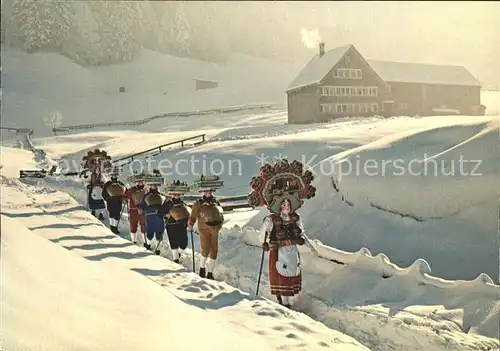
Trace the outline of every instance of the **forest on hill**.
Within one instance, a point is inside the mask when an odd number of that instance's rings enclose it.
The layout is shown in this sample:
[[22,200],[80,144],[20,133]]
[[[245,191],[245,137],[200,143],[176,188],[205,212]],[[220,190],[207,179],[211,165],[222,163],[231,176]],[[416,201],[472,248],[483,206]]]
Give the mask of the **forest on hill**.
[[292,61],[309,57],[312,53],[301,43],[299,19],[292,19],[289,13],[281,11],[273,2],[260,3],[256,2],[239,3],[235,2],[119,1],[94,1],[8,0],[2,3],[2,44],[30,52],[44,51],[63,54],[81,65],[90,66],[113,64],[132,60],[144,48],[178,56],[222,63],[233,51],[269,58],[279,58],[284,61]]

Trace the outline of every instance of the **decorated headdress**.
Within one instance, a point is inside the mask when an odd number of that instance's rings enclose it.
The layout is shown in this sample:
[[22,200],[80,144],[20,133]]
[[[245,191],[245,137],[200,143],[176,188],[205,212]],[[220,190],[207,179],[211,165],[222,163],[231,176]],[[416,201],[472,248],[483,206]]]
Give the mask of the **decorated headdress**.
[[191,187],[194,190],[199,192],[208,191],[215,191],[219,189],[222,189],[224,185],[223,181],[219,179],[219,176],[206,176],[202,174],[198,180],[194,181]]
[[166,189],[168,195],[177,195],[177,194],[181,195],[185,193],[190,191],[190,187],[189,186],[186,182],[181,182],[180,180],[177,180],[170,182],[165,185],[165,191]]
[[108,169],[112,168],[111,157],[107,155],[107,151],[96,149],[92,151],[88,151],[86,155],[82,159],[82,167],[88,170],[93,173],[98,169],[103,173]]
[[165,179],[158,170],[153,170],[153,172],[151,173],[135,173],[131,176],[127,177],[127,181],[130,182],[143,182],[147,185],[155,185],[160,186],[164,184]]
[[310,184],[314,178],[312,173],[308,170],[303,173],[303,164],[296,160],[290,163],[286,159],[278,161],[274,164],[266,164],[260,168],[260,175],[252,178],[250,185],[252,191],[248,196],[248,202],[251,207],[266,206],[271,213],[279,214],[281,204],[285,201],[289,202],[292,212],[296,211],[303,205],[304,199],[314,198],[316,189]]
[[119,176],[119,167],[115,166],[113,166],[111,170],[110,168],[111,173],[110,171],[110,177],[113,177],[118,178]]

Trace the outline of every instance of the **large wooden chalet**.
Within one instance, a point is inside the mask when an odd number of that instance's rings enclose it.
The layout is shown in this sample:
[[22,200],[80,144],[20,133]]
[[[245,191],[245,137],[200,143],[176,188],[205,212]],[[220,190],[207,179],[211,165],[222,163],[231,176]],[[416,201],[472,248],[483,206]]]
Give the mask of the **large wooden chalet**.
[[354,116],[370,116],[377,115],[390,116],[401,115],[412,116],[417,115],[424,116],[442,114],[454,114],[477,115],[482,113],[480,102],[480,82],[471,75],[464,67],[410,63],[366,60],[352,44],[326,51],[322,42],[319,47],[319,53],[308,63],[289,87],[287,91],[288,123],[308,123],[323,122],[337,117]]

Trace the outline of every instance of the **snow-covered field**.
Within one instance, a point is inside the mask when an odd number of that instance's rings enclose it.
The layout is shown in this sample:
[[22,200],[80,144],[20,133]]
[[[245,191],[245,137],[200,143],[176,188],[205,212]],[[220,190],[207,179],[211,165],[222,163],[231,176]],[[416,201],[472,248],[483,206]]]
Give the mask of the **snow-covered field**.
[[[499,288],[492,280],[498,277],[495,213],[490,213],[488,206],[495,207],[498,196],[498,180],[494,172],[496,143],[499,130],[497,117],[463,118],[450,117],[374,119],[348,119],[327,125],[302,127],[284,126],[272,116],[266,126],[246,127],[241,116],[239,128],[205,129],[212,139],[202,145],[170,150],[152,158],[151,167],[158,166],[159,161],[168,159],[173,164],[180,160],[222,160],[223,165],[238,159],[242,168],[222,173],[228,187],[220,194],[244,194],[248,192],[248,182],[260,167],[256,155],[263,153],[271,160],[281,152],[290,159],[301,158],[304,153],[315,171],[324,163],[361,155],[362,159],[422,159],[424,153],[449,163],[460,156],[483,159],[479,178],[432,175],[431,179],[410,175],[375,177],[337,174],[340,193],[334,192],[329,174],[319,175],[315,181],[318,190],[318,197],[307,202],[301,211],[310,237],[315,238],[322,257],[314,259],[305,248],[302,254],[305,273],[304,292],[296,308],[329,327],[351,336],[372,350],[473,350],[498,348]],[[89,236],[85,240],[59,243],[86,257],[107,257],[128,267],[137,262],[124,246],[94,238],[92,219],[77,206],[74,199],[83,204],[82,180],[56,177],[27,182],[39,186],[35,188],[9,180],[11,187],[2,189],[2,212],[24,222],[27,227],[41,227],[34,232],[53,240],[65,235]],[[255,292],[260,253],[255,229],[266,211],[241,210],[227,215],[229,220],[221,235],[221,248],[215,277],[244,291]],[[51,157],[79,161],[85,151],[96,146],[107,149],[114,158],[138,150],[137,142],[152,137],[150,133],[117,131],[84,133],[36,140],[36,146],[48,150]],[[36,216],[14,214],[33,212],[33,207],[43,205],[46,212],[54,212],[58,217],[42,223]],[[15,174],[20,163],[5,162],[12,151],[20,160],[19,151],[3,147],[3,162],[8,164],[9,174]],[[176,138],[175,132],[153,134],[162,142]],[[195,130],[207,128],[202,117],[192,120]],[[387,212],[387,209],[408,213],[424,222]],[[267,275],[264,271],[261,293],[268,298]],[[182,263],[187,270],[192,269],[189,251]],[[125,215],[121,225],[122,237],[128,238]],[[52,192],[51,187],[69,193],[73,198]],[[20,192],[35,204],[27,207]],[[166,243],[161,253],[169,259],[170,254]],[[446,218],[426,220],[426,216]],[[200,251],[195,237],[195,252]],[[101,226],[103,235],[111,236]],[[421,166],[414,166],[414,171],[421,170]],[[129,170],[124,167],[124,178]],[[187,178],[194,178],[192,171]]]
[[[11,127],[34,128],[37,136],[51,135],[51,130],[40,119],[58,110],[63,116],[63,125],[68,125],[136,120],[170,112],[192,111],[246,104],[277,103],[284,106],[285,100],[284,90],[300,68],[280,63],[239,54],[234,54],[224,65],[181,58],[145,50],[141,57],[129,63],[104,67],[84,68],[58,54],[46,53],[29,54],[2,47],[2,125]],[[220,84],[216,89],[195,91],[195,79],[215,80]],[[161,120],[164,129],[169,127],[169,120]],[[126,93],[119,93],[119,87],[125,87]]]
[[[203,319],[209,324],[199,335],[218,334],[211,346],[232,350],[238,340],[254,349],[364,349],[349,336],[372,350],[497,350],[500,319],[498,247],[498,201],[500,194],[498,163],[500,92],[484,92],[482,100],[488,108],[488,117],[448,116],[417,118],[344,118],[331,123],[302,126],[286,125],[286,110],[236,112],[229,115],[170,118],[141,127],[43,137],[49,133],[39,118],[55,110],[62,112],[65,124],[131,120],[171,111],[183,111],[259,102],[279,102],[295,70],[242,56],[235,57],[225,66],[174,58],[146,51],[140,61],[104,68],[84,69],[57,55],[8,52],[2,58],[2,125],[35,128],[34,146],[45,151],[47,157],[16,148],[25,146],[25,136],[3,131],[1,153],[3,302],[4,342],[16,349],[35,348],[41,344],[50,349],[87,348],[155,349],[160,342],[179,350],[201,348],[199,342],[171,339],[181,333],[173,316],[185,315],[190,330]],[[181,267],[171,262],[167,243],[162,248],[162,258],[151,255],[129,243],[125,214],[122,222],[120,239],[84,211],[83,179],[58,176],[37,180],[15,180],[20,169],[58,164],[71,171],[79,167],[82,156],[90,149],[103,148],[115,159],[152,147],[205,132],[208,143],[173,147],[155,156],[140,159],[123,168],[123,179],[138,167],[158,168],[168,177],[192,180],[201,173],[219,172],[226,185],[219,195],[248,195],[250,178],[257,174],[263,161],[271,162],[280,157],[301,160],[316,173],[317,196],[301,208],[306,230],[320,252],[318,259],[303,249],[304,290],[296,306],[299,314],[254,296],[260,257],[256,232],[266,211],[249,209],[230,212],[221,236],[216,278],[227,283],[204,281],[191,273],[191,253],[188,249]],[[194,78],[220,80],[220,89],[195,92]],[[265,269],[260,294],[269,298]],[[63,337],[57,332],[69,323],[76,327]],[[79,306],[62,313],[50,313],[68,306]],[[127,93],[117,93],[117,86],[127,86]],[[195,236],[195,255],[198,260],[199,245]],[[36,303],[33,293],[48,304]],[[218,345],[224,339],[230,348]]]

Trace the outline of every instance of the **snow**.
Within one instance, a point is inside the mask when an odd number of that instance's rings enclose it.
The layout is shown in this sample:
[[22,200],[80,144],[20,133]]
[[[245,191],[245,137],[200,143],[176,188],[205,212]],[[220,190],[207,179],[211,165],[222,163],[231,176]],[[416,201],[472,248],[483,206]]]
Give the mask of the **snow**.
[[[229,106],[268,103],[284,104],[286,87],[299,68],[281,63],[256,58],[240,54],[233,54],[226,63],[218,64],[176,57],[147,50],[144,50],[139,58],[129,63],[99,67],[85,68],[58,54],[46,53],[34,53],[30,54],[2,47],[2,124],[11,127],[34,128],[36,137],[51,135],[51,130],[42,122],[42,118],[56,111],[63,115],[63,125],[103,122],[103,115],[106,122],[132,121],[169,112],[194,111]],[[195,79],[205,79],[219,81],[219,88],[195,91]],[[120,86],[125,87],[126,93],[117,92]],[[162,120],[163,127],[168,127],[169,121]]]
[[398,62],[371,60],[367,60],[371,67],[387,82],[405,82],[431,84],[442,84],[462,86],[481,86],[481,84],[466,68],[461,66],[442,65],[418,63]]
[[[500,318],[497,212],[500,185],[497,171],[500,99],[499,92],[483,92],[482,101],[487,107],[487,116],[457,116],[373,118],[343,118],[330,123],[306,125],[286,125],[286,110],[250,111],[214,116],[171,117],[140,126],[44,137],[50,132],[40,119],[55,111],[61,111],[65,125],[132,120],[170,111],[183,111],[259,102],[282,101],[284,90],[296,71],[242,55],[235,55],[224,65],[175,58],[146,50],[139,62],[87,69],[54,54],[27,54],[5,49],[2,77],[4,85],[2,125],[35,128],[34,144],[47,155],[7,147],[22,147],[26,136],[2,132],[2,238],[20,233],[20,246],[37,253],[26,264],[12,254],[1,256],[24,267],[9,276],[22,280],[38,276],[77,288],[62,295],[47,286],[38,286],[40,295],[51,301],[55,293],[65,303],[97,306],[88,312],[88,319],[98,318],[94,310],[133,326],[151,323],[146,344],[154,349],[154,328],[172,324],[169,311],[163,316],[148,316],[156,310],[145,302],[135,307],[134,296],[161,296],[159,307],[173,309],[201,321],[204,317],[228,331],[239,333],[244,344],[274,349],[359,349],[359,345],[345,334],[372,350],[497,350]],[[171,179],[182,173],[188,182],[214,165],[227,185],[218,195],[248,195],[250,178],[257,174],[262,161],[274,161],[279,157],[302,160],[316,173],[317,198],[307,201],[300,211],[307,233],[320,253],[319,259],[301,247],[304,273],[304,290],[293,312],[247,293],[255,292],[260,254],[256,231],[267,211],[262,209],[229,212],[221,234],[219,256],[215,270],[216,278],[227,283],[205,281],[190,273],[192,252],[188,249],[180,266],[172,263],[166,240],[162,246],[162,257],[153,256],[130,244],[126,213],[120,225],[121,237],[117,237],[82,209],[85,199],[82,178],[61,176],[15,181],[20,169],[42,167],[56,162],[70,171],[80,166],[81,158],[91,148],[105,149],[114,159],[205,132],[208,142],[196,145],[175,146],[138,159],[151,169],[167,164],[162,170]],[[55,315],[53,324],[42,325],[28,324],[50,336],[64,326],[65,317],[76,319],[75,315]],[[77,323],[78,331],[68,336],[68,343],[87,349],[85,336],[91,326]],[[47,267],[53,257],[83,273],[77,276],[66,275],[66,265],[59,264],[53,277],[37,266]],[[193,92],[195,78],[221,81],[218,89]],[[45,319],[50,314],[49,307],[18,299],[6,302],[25,304]],[[121,324],[111,333],[102,333],[102,341],[115,342],[111,335],[119,329],[119,335],[132,339]],[[435,161],[445,174],[416,175]],[[49,239],[47,251],[30,246],[33,236]],[[7,311],[22,324],[29,313],[17,308]],[[264,268],[260,294],[270,299]],[[51,339],[46,342],[62,342],[51,349],[67,348],[66,340]],[[459,160],[468,160],[463,170],[469,174],[460,174]],[[199,260],[199,244],[195,236],[195,259]],[[336,176],[339,192],[332,187],[332,175]],[[122,180],[131,173],[130,167],[123,168]],[[117,86],[126,86],[127,93],[118,94]],[[363,168],[370,159],[378,168]],[[116,305],[109,300],[116,288]],[[199,316],[197,308],[211,317]],[[26,333],[23,339],[37,341]],[[353,170],[345,172],[350,160]],[[395,166],[396,159],[406,173]],[[168,336],[160,342],[171,344]]]
[[[216,268],[216,277],[237,288],[218,282],[207,282],[188,272],[192,269],[190,249],[186,250],[182,267],[162,258],[147,253],[126,240],[113,235],[68,195],[52,190],[53,186],[69,193],[79,184],[48,179],[20,181],[2,177],[2,214],[16,221],[34,233],[66,248],[73,254],[87,258],[92,264],[110,266],[94,270],[109,272],[119,280],[100,278],[101,282],[109,280],[110,285],[96,287],[85,279],[96,276],[85,272],[83,267],[78,270],[54,253],[36,241],[30,246],[22,240],[14,251],[37,252],[36,259],[43,260],[46,255],[58,263],[58,268],[47,270],[32,275],[43,277],[49,272],[58,271],[63,267],[83,274],[68,274],[77,281],[58,285],[75,286],[82,296],[73,291],[60,296],[71,296],[87,306],[88,297],[104,315],[110,308],[113,316],[121,311],[128,316],[120,315],[120,330],[127,330],[121,324],[143,324],[135,313],[151,321],[151,326],[173,324],[168,319],[170,312],[165,313],[165,321],[156,322],[148,317],[148,304],[140,304],[141,311],[136,311],[132,301],[138,296],[156,302],[158,298],[148,299],[148,289],[134,279],[130,284],[145,293],[135,293],[129,286],[126,269],[143,274],[183,301],[214,314],[218,321],[245,329],[245,333],[237,329],[238,335],[256,334],[265,338],[269,348],[303,349],[314,350],[318,345],[341,350],[347,349],[345,343],[354,342],[335,332],[325,328],[322,324],[354,338],[371,350],[443,350],[493,350],[498,348],[499,287],[482,275],[475,281],[448,281],[431,276],[426,263],[420,260],[405,270],[391,263],[386,255],[371,256],[365,248],[354,253],[344,252],[315,242],[322,258],[313,258],[307,249],[301,249],[304,271],[304,292],[297,304],[297,308],[318,322],[313,321],[304,315],[293,311],[286,311],[266,300],[257,300],[243,291],[254,292],[258,273],[259,250],[256,232],[250,228],[238,228],[233,225],[242,225],[259,211],[240,211],[226,215],[230,221],[221,233],[220,254]],[[261,294],[268,298],[267,271],[263,270]],[[26,261],[24,270],[16,270],[17,274],[39,267],[42,263]],[[128,239],[126,220],[120,225],[121,237]],[[85,327],[80,325],[78,331],[68,337],[83,338]],[[167,243],[162,248],[162,256],[170,257]],[[199,244],[195,236],[196,261],[198,262]],[[2,218],[2,226],[7,232],[10,225]],[[7,168],[17,168],[15,162],[6,162]],[[39,314],[50,313],[37,304]],[[250,339],[246,342],[256,345],[262,340]],[[112,305],[107,296],[112,296],[117,302]],[[44,290],[50,300],[54,292]],[[348,265],[337,264],[329,259],[341,261]],[[5,255],[5,262],[11,262],[10,256]],[[6,283],[3,289],[16,285]],[[55,275],[47,281],[57,281]],[[393,275],[389,280],[381,276]],[[25,310],[15,308],[18,314]],[[124,290],[127,296],[121,301]],[[58,327],[55,321],[49,326]],[[123,293],[113,293],[117,288]],[[173,309],[168,301],[168,311]],[[15,228],[16,235],[22,230]]]
[[[85,349],[156,350],[160,347],[166,347],[170,350],[197,350],[204,349],[233,350],[236,344],[240,350],[277,350],[368,350],[353,339],[330,329],[302,314],[286,310],[277,304],[250,295],[223,283],[204,280],[170,261],[149,253],[125,240],[110,234],[106,228],[74,202],[68,195],[45,188],[39,189],[2,177],[2,319],[4,323],[4,346],[8,349]],[[196,337],[187,337],[190,330]]]

